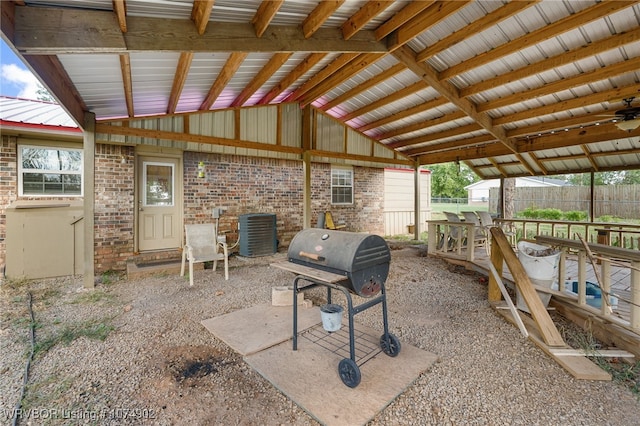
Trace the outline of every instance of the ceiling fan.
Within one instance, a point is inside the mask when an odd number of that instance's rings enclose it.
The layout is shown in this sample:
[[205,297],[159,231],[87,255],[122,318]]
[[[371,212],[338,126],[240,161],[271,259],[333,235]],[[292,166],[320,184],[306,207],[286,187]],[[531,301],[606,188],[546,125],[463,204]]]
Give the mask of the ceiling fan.
[[634,107],[633,108],[631,104],[635,98],[634,96],[627,98],[623,99],[623,101],[626,105],[624,108],[615,112],[616,125],[619,129],[623,130],[630,131],[634,130],[640,126],[640,106]]

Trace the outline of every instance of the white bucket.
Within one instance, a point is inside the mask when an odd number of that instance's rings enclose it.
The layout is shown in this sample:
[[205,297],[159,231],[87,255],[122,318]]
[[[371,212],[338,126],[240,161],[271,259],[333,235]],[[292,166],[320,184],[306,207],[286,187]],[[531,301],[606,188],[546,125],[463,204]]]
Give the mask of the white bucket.
[[329,332],[333,332],[338,331],[341,327],[342,318],[343,312],[343,307],[339,305],[335,304],[324,304],[320,308],[322,323],[324,329]]
[[[557,279],[560,251],[556,250],[552,250],[547,246],[524,241],[518,242],[518,257],[532,283],[538,286],[550,289]],[[516,285],[516,301],[517,308],[525,312],[530,313],[525,302]],[[548,293],[537,292],[544,306],[547,307],[551,297]]]

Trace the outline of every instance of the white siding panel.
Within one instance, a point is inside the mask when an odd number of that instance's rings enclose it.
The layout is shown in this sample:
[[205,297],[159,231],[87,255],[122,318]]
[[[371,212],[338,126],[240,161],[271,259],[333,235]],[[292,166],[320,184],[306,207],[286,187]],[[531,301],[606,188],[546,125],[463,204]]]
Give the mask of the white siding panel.
[[352,154],[370,156],[372,150],[371,143],[372,145],[372,140],[363,135],[352,130],[348,128],[347,133],[347,153]]
[[243,109],[240,110],[240,139],[249,141],[273,144],[275,145],[277,140],[277,106],[260,107]]
[[343,152],[344,148],[344,126],[333,119],[323,114],[317,114],[317,121],[316,144],[315,148],[319,150],[338,152]]
[[205,114],[195,114],[191,116],[189,121],[191,133],[206,136],[211,136],[227,138],[231,139],[234,138],[234,114],[233,110],[224,110],[226,111],[213,112]]
[[302,141],[301,137],[302,133],[302,112],[298,104],[285,104],[281,105],[281,121],[282,119],[281,127],[282,131],[281,142],[282,146],[297,147],[302,147]]

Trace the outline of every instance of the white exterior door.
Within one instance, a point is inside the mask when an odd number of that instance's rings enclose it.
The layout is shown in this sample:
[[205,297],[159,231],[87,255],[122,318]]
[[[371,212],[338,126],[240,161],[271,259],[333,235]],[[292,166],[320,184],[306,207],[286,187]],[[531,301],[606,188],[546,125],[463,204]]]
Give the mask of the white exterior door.
[[179,169],[179,159],[145,156],[140,156],[138,162],[139,169],[138,208],[138,247],[140,251],[156,250],[178,248],[181,244],[181,228],[181,189],[176,186],[181,184],[177,176]]

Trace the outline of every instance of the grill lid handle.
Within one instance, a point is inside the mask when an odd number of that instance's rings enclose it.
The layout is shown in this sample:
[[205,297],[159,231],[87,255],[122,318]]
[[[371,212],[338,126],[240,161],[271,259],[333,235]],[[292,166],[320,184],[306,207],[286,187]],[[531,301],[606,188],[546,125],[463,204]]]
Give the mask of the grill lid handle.
[[299,254],[300,257],[306,257],[313,260],[318,261],[324,261],[325,259],[325,257],[317,255],[317,254],[300,251]]

